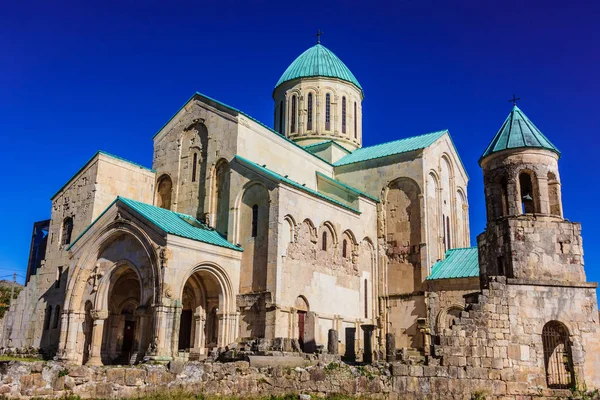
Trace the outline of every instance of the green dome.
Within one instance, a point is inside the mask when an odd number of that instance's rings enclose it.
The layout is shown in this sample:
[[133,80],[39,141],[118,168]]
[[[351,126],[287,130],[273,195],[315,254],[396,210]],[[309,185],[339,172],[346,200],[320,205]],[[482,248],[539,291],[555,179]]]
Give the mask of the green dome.
[[332,52],[321,44],[317,44],[307,50],[294,60],[285,71],[277,83],[276,88],[285,82],[300,78],[309,77],[328,77],[337,78],[353,84],[362,92],[362,87],[352,73],[342,61]]

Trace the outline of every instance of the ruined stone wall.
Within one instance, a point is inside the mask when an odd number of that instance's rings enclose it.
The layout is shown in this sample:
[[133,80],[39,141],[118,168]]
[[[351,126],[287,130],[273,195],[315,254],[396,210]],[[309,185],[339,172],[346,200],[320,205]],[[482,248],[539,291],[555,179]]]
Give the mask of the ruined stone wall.
[[145,365],[137,367],[75,367],[52,362],[45,363],[39,362],[28,363],[14,362],[0,365],[0,394],[14,398],[29,398],[43,396],[52,399],[73,394],[85,398],[132,398],[166,392],[183,392],[213,396],[234,396],[244,398],[289,394],[304,394],[324,397],[339,394],[361,398],[384,398],[392,400],[469,400],[474,399],[499,400],[555,400],[567,398],[573,394],[567,390],[553,390],[530,388],[524,391],[517,387],[510,386],[497,378],[490,379],[486,376],[474,376],[476,369],[472,368],[394,364],[384,364],[377,366],[349,366],[335,363],[296,367],[269,366],[254,367],[245,361],[224,364],[216,363],[172,363],[169,367],[160,365]]
[[572,355],[568,357],[569,367],[577,386],[598,387],[598,338],[600,333],[594,284],[581,284],[577,286],[542,286],[510,280],[508,285],[503,277],[497,277],[481,293],[471,296],[465,311],[461,313],[452,326],[433,338],[435,359],[443,366],[464,368],[469,378],[501,380],[507,391],[520,393],[547,388],[546,371],[542,333],[545,325],[552,321],[557,321],[568,329]]
[[461,278],[430,280],[427,281],[427,300],[429,329],[432,334],[442,334],[444,329],[449,329],[460,313],[467,305],[464,296],[473,293],[479,292],[480,288],[480,282],[479,277],[473,277],[469,278]]

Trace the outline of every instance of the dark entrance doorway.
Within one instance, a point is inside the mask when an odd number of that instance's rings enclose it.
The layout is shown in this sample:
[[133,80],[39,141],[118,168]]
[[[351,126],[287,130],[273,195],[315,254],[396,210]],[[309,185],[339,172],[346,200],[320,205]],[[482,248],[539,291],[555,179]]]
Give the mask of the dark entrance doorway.
[[304,353],[305,349],[305,326],[306,312],[300,311],[297,312],[298,318],[298,336],[299,346]]
[[136,321],[125,321],[123,336],[122,354],[125,356],[129,356],[129,355],[133,349],[134,345],[135,335],[135,331]]
[[180,324],[179,339],[179,350],[185,350],[191,348],[191,336],[192,318],[193,314],[191,309],[187,309],[182,311]]

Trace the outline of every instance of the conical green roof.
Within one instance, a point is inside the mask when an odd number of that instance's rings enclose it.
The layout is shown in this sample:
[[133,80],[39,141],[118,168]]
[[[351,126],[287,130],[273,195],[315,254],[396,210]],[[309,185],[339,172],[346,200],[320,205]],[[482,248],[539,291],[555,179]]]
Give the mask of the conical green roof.
[[494,153],[509,149],[528,148],[539,148],[548,150],[554,152],[560,156],[560,152],[519,108],[515,105],[502,126],[484,152],[479,161]]
[[295,59],[285,71],[277,83],[275,87],[277,87],[283,83],[295,79],[309,77],[328,77],[337,78],[352,83],[362,91],[362,88],[356,78],[343,62],[332,52],[324,46],[319,43],[307,50]]

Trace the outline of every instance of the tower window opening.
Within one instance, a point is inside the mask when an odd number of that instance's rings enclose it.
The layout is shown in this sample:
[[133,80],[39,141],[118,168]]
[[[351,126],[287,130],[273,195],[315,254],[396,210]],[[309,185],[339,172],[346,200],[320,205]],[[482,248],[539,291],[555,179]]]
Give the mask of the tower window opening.
[[325,114],[325,130],[331,130],[331,124],[330,120],[331,115],[330,113],[331,103],[330,99],[331,97],[329,93],[326,94]]
[[356,140],[358,136],[357,131],[357,122],[358,118],[357,113],[357,104],[358,103],[354,102],[354,114],[353,112],[354,118],[354,137]]
[[61,309],[60,305],[56,305],[55,310],[54,320],[53,325],[53,329],[59,328]]
[[446,218],[444,214],[442,216],[442,227],[443,239],[444,249],[444,253],[448,250],[447,246],[446,233]]
[[447,245],[447,249],[450,249],[451,247],[451,236],[450,221],[448,215],[446,218],[446,231],[447,229],[446,235]]
[[535,213],[535,208],[533,187],[532,182],[531,175],[525,172],[520,174],[519,178],[522,214],[528,214]]
[[290,132],[295,134],[296,130],[296,111],[297,107],[296,102],[297,99],[295,95],[292,97],[291,112],[291,116],[290,121],[291,119]]
[[347,258],[347,240],[345,239],[343,240],[342,253],[342,257]]
[[327,249],[327,233],[325,230],[322,235],[322,250],[326,251]]
[[252,208],[252,217],[251,236],[253,237],[257,237],[258,233],[258,205],[254,204]]
[[192,182],[194,182],[196,181],[197,167],[198,160],[197,159],[197,153],[194,153],[193,156],[192,176]]
[[63,268],[62,266],[59,266],[57,270],[57,274],[55,284],[55,288],[60,288],[61,280],[62,280]]
[[342,133],[346,133],[346,96],[342,97]]
[[283,133],[283,118],[284,110],[283,101],[280,101],[279,110],[279,133]]
[[313,129],[313,94],[309,92],[307,100],[307,130],[310,131]]

